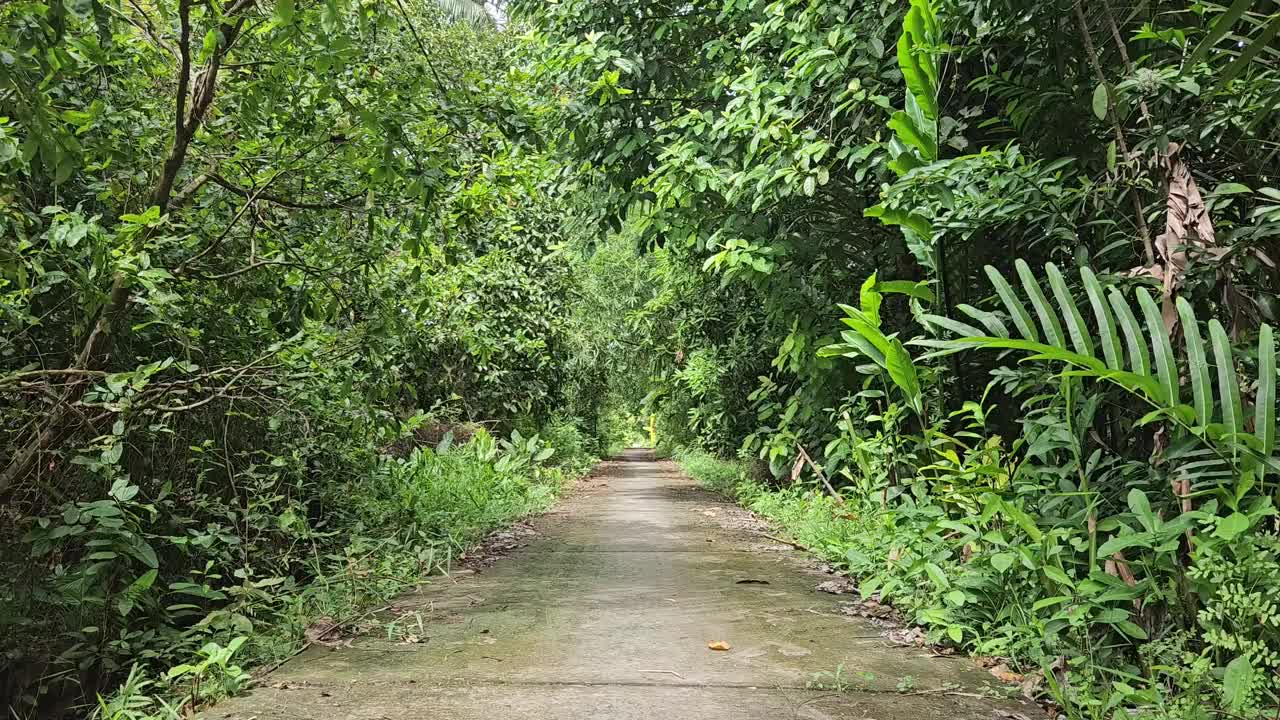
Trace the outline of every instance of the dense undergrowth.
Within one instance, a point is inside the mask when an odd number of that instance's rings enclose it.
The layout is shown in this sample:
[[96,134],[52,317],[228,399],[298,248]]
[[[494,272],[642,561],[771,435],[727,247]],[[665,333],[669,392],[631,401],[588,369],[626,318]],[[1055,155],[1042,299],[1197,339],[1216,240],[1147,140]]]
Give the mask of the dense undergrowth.
[[617,444],[628,420],[605,381],[610,340],[584,307],[594,290],[577,269],[594,231],[583,219],[575,178],[563,174],[552,129],[557,107],[530,69],[529,47],[482,12],[460,20],[459,5],[416,2],[19,2],[0,4],[0,712],[12,718],[68,718],[100,713],[109,718],[169,717],[244,686],[244,672],[268,667],[328,625],[344,626],[402,588],[451,565],[470,544],[492,528],[546,506],[561,483]]
[[[1113,3],[1109,1],[562,0],[551,2],[210,0],[14,0],[0,4],[0,693],[13,717],[79,717],[113,697],[120,718],[235,690],[244,668],[281,658],[319,617],[339,622],[448,562],[487,529],[544,505],[560,480],[646,422],[649,437],[712,454],[686,457],[692,471],[773,517],[929,628],[933,639],[1015,662],[1069,718],[1273,718],[1280,699],[1276,322],[1280,317],[1279,7],[1274,1]],[[714,457],[751,461],[746,483]]]
[[[754,463],[742,498],[857,575],[863,590],[892,600],[940,642],[1004,658],[1032,678],[1026,688],[1070,718],[1273,718],[1280,704],[1277,581],[1277,381],[1274,325],[1280,317],[1280,158],[1276,98],[1280,87],[1280,7],[1273,2],[989,2],[985,0],[682,2],[565,0],[514,3],[535,28],[545,74],[560,80],[570,151],[601,189],[600,217],[620,230],[600,244],[602,273],[645,277],[647,284],[621,285],[611,314],[638,346],[624,367],[648,380],[634,396],[652,416],[660,441]],[[737,470],[695,456],[691,470],[726,488]]]
[[[219,554],[205,555],[206,568],[234,567],[244,581],[228,588],[214,571],[203,573],[201,588],[179,583],[172,595],[186,596],[185,607],[168,606],[168,616],[132,620],[155,634],[120,649],[114,660],[129,669],[121,686],[99,698],[97,716],[109,720],[176,720],[187,715],[184,708],[196,708],[247,688],[255,670],[273,667],[307,642],[339,639],[349,630],[358,631],[371,613],[398,594],[452,569],[463,554],[489,531],[547,508],[566,481],[586,471],[595,461],[576,426],[562,422],[549,425],[548,434],[562,441],[558,447],[537,435],[500,442],[481,429],[466,444],[417,447],[405,458],[383,457],[368,469],[367,479],[349,491],[350,506],[328,518],[320,532],[303,527],[282,528],[289,540],[257,556],[251,567]],[[57,618],[56,623],[71,624],[93,622],[93,618]],[[137,504],[117,502],[127,515]],[[200,543],[204,536],[194,535],[188,543]],[[65,606],[42,609],[66,612]]]
[[[1132,588],[1102,572],[1074,584],[1064,573],[1046,579],[1044,561],[1017,531],[989,516],[950,521],[940,507],[926,501],[887,509],[850,493],[838,499],[823,491],[801,486],[777,487],[756,476],[743,461],[724,460],[698,450],[678,450],[675,457],[692,477],[774,522],[799,543],[856,578],[862,595],[892,604],[912,622],[925,627],[930,642],[957,646],[976,654],[1005,658],[1032,679],[1023,692],[1045,695],[1071,716],[1108,717],[1138,705],[1144,718],[1187,718],[1214,706],[1271,711],[1266,681],[1215,674],[1211,652],[1196,652],[1196,638],[1202,638],[1215,651],[1234,658],[1244,648],[1265,661],[1276,649],[1276,608],[1272,590],[1280,576],[1280,542],[1268,533],[1238,541],[1235,535],[1200,544],[1186,573],[1199,603],[1194,625],[1154,637],[1131,621]],[[1186,530],[1162,523],[1138,494],[1133,500],[1139,521],[1167,539]],[[1097,641],[1099,625],[1110,625],[1137,644],[1132,655]],[[1045,533],[1056,531],[1050,524],[1039,522]]]

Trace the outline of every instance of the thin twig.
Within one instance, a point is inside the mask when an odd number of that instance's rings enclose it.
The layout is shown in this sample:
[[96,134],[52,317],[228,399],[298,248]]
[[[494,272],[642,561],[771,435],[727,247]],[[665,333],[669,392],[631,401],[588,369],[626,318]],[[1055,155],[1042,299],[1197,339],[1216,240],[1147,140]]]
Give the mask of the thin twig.
[[838,505],[843,505],[845,501],[837,492],[821,469],[816,465],[802,446],[796,445],[801,457],[806,464],[815,472],[837,504]]
[[401,13],[411,33],[417,44],[430,71],[435,79],[440,92],[445,93],[446,87],[433,62],[423,40],[418,33],[416,26],[410,17],[401,0],[394,0]]
[[[1107,81],[1096,53],[1096,48],[1093,42],[1082,7],[1084,0],[1078,0],[1073,5],[1074,15],[1089,66],[1093,70],[1096,80],[1106,88],[1107,106],[1107,114],[1111,122],[1117,148],[1127,164],[1129,158],[1129,148],[1123,131],[1111,86]],[[1143,245],[1146,266],[1152,266],[1156,263],[1150,231],[1147,224],[1136,186],[1129,193],[1133,205],[1138,232]]]
[[810,552],[809,548],[796,542],[789,540],[765,533],[761,534],[766,538],[781,543],[806,552]]
[[[1134,68],[1127,51],[1126,46],[1115,19],[1109,0],[1100,0],[1104,11],[1104,17],[1108,24],[1113,40],[1116,45],[1127,75],[1131,77],[1134,75]],[[1149,129],[1153,129],[1153,122],[1145,98],[1139,97],[1138,104],[1142,116]]]

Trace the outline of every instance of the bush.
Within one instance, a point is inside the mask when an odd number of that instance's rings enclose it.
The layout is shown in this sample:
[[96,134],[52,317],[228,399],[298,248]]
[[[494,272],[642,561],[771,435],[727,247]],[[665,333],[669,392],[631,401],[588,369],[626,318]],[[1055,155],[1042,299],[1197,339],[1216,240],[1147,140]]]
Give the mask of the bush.
[[[282,496],[278,483],[267,481],[240,504],[205,495],[182,499],[162,492],[150,497],[121,477],[104,500],[64,504],[56,514],[39,519],[24,539],[28,556],[56,559],[53,572],[29,579],[26,585],[6,585],[0,596],[0,611],[16,637],[42,637],[49,647],[64,647],[43,671],[51,679],[28,687],[26,704],[38,706],[42,693],[67,692],[52,679],[67,676],[63,670],[92,663],[108,674],[128,671],[125,688],[105,715],[122,717],[130,703],[159,707],[159,698],[181,696],[193,706],[225,694],[240,670],[209,674],[222,667],[247,667],[288,657],[314,622],[339,623],[445,568],[488,531],[549,507],[566,477],[586,471],[594,460],[585,451],[588,441],[571,420],[556,421],[546,436],[565,446],[551,446],[538,435],[497,440],[481,429],[464,445],[415,448],[406,458],[374,457],[364,473],[341,485],[309,485],[301,497]],[[161,678],[168,667],[212,668]]]
[[747,479],[746,465],[741,462],[720,459],[702,450],[686,448],[676,448],[672,455],[685,471],[701,485],[731,498],[736,497],[739,488]]

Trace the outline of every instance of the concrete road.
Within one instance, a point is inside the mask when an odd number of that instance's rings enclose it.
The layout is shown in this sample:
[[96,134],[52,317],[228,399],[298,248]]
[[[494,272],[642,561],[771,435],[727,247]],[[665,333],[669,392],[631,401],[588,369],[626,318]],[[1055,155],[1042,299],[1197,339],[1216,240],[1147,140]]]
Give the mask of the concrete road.
[[[273,673],[259,690],[209,709],[202,717],[219,720],[505,720],[510,719],[777,720],[805,718],[900,720],[990,720],[1016,711],[1036,718],[1035,709],[997,698],[1006,691],[965,658],[934,658],[926,649],[893,647],[871,621],[839,613],[839,602],[851,598],[815,591],[823,576],[802,553],[764,537],[762,524],[743,510],[697,487],[670,462],[655,461],[647,450],[632,450],[605,465],[550,513],[531,522],[536,531],[525,545],[474,574],[436,581],[398,600],[378,630],[343,647],[313,647]],[[716,640],[729,644],[727,652],[708,648]]]

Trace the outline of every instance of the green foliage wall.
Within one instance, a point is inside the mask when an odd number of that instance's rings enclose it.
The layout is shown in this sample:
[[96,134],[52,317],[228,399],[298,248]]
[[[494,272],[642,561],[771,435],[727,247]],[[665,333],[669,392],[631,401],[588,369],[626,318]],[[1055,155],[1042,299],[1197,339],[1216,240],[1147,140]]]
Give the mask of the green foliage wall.
[[[140,683],[196,654],[203,645],[253,633],[256,638],[237,652],[266,660],[301,635],[300,617],[321,610],[307,583],[348,563],[400,563],[387,575],[404,581],[430,570],[491,525],[541,505],[556,487],[547,463],[579,471],[582,458],[602,450],[612,427],[599,392],[601,370],[580,348],[570,308],[579,292],[564,245],[583,233],[572,179],[554,159],[553,111],[516,28],[450,21],[435,4],[414,2],[94,2],[10,2],[0,9],[0,456],[0,693],[19,715],[75,715],[121,680]],[[456,432],[457,448],[481,428],[499,439],[523,429],[512,448],[460,449],[431,461],[403,457],[414,447],[434,448]],[[549,427],[558,455],[534,436]],[[533,465],[513,462],[534,443]],[[400,586],[369,587],[373,598]]]
[[[1011,4],[966,0],[846,3],[730,0],[708,4],[569,1],[515,4],[542,42],[542,71],[560,82],[567,148],[608,193],[599,213],[653,257],[652,287],[633,296],[632,317],[662,316],[633,328],[651,359],[649,403],[669,441],[767,462],[768,478],[747,488],[745,497],[862,577],[864,592],[895,601],[939,641],[1004,657],[1041,680],[1031,689],[1072,717],[1266,715],[1278,692],[1268,673],[1276,647],[1266,619],[1253,632],[1219,627],[1230,607],[1251,618],[1272,616],[1256,592],[1275,563],[1274,415],[1277,230],[1277,116],[1279,7],[1272,2],[1115,4],[1107,0]],[[1202,580],[1217,561],[1236,584],[1222,593]],[[825,499],[814,466],[831,479],[845,503]]]

